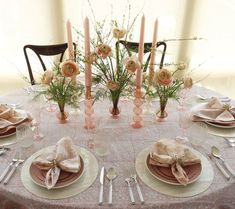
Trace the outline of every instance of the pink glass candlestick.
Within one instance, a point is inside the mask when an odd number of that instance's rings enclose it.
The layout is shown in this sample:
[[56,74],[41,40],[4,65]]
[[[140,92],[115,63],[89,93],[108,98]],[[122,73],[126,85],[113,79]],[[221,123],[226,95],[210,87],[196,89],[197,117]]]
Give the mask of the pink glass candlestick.
[[133,111],[134,115],[133,116],[133,121],[131,125],[134,128],[139,128],[143,127],[142,116],[141,118],[142,110],[143,100],[142,96],[141,89],[139,89],[137,88],[135,92],[134,106]]

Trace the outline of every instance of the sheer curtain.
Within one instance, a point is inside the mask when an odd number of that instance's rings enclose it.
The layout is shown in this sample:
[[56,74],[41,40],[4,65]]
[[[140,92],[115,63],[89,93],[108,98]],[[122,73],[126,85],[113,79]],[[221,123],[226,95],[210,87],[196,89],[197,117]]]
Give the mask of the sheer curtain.
[[[189,71],[198,68],[193,73],[196,78],[200,79],[210,73],[209,78],[213,75],[228,75],[228,73],[234,76],[233,49],[235,45],[235,29],[230,24],[235,17],[235,2],[232,0],[168,0],[104,0],[100,1],[96,0],[34,0],[1,0],[1,5],[5,5],[0,7],[0,26],[3,30],[0,34],[0,42],[1,46],[0,57],[0,89],[3,88],[4,81],[7,81],[9,88],[9,83],[16,87],[22,85],[28,85],[22,81],[20,74],[28,76],[27,68],[23,54],[23,46],[27,44],[53,44],[66,42],[66,22],[69,18],[75,30],[83,31],[83,20],[86,15],[92,20],[92,14],[89,2],[92,6],[96,20],[100,21],[104,19],[108,20],[111,17],[119,22],[122,22],[123,14],[127,15],[129,10],[127,5],[131,5],[131,20],[140,12],[140,15],[137,19],[133,31],[133,40],[137,42],[139,38],[140,16],[144,13],[146,17],[145,41],[152,42],[152,37],[154,20],[159,17],[159,33],[158,40],[168,40],[168,45],[166,63],[185,61],[189,66]],[[171,39],[192,38],[194,37],[203,38],[202,40],[175,41]],[[77,37],[74,29],[73,35],[75,42]]]

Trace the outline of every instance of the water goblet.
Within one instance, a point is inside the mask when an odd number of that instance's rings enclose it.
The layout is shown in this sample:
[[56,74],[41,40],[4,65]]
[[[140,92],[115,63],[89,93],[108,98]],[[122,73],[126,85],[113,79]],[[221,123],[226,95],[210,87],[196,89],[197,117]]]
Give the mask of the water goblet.
[[180,111],[179,114],[179,125],[181,129],[181,134],[180,136],[176,136],[176,140],[181,143],[185,143],[188,142],[187,129],[190,127],[191,123],[191,112],[189,111]]
[[179,111],[183,111],[186,110],[186,100],[188,97],[190,89],[188,88],[184,88],[180,90],[179,93],[179,104],[176,109]]
[[41,96],[38,96],[38,98],[35,98],[32,100],[31,101],[30,111],[32,115],[33,121],[32,119],[32,124],[34,128],[34,139],[36,140],[40,140],[45,137],[44,136],[40,131],[40,127],[39,129],[41,118],[41,114],[43,110],[43,104]]

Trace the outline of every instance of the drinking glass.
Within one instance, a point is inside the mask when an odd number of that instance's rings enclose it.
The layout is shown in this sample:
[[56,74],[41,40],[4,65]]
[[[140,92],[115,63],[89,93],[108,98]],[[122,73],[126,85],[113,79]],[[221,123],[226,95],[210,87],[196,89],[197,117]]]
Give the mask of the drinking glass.
[[35,130],[34,131],[34,139],[37,140],[41,140],[44,136],[40,131],[41,114],[43,110],[44,104],[43,100],[41,96],[37,97],[39,98],[33,98],[35,99],[31,100],[30,108],[30,112],[31,112],[33,118],[32,125],[33,125]]
[[102,129],[97,132],[96,133],[94,136],[94,149],[95,153],[99,156],[105,156],[109,154],[110,152],[110,147],[109,149],[110,143],[110,141],[113,137],[112,129],[108,129],[106,130]]
[[34,136],[30,123],[24,123],[16,127],[16,135],[17,141],[22,148],[26,148],[31,146],[32,144],[33,146],[33,137],[34,139],[33,134]]
[[177,109],[178,111],[182,111],[186,110],[186,100],[188,97],[190,89],[186,88],[184,88],[180,90],[179,93],[179,106],[178,104]]
[[185,143],[188,142],[187,129],[190,127],[191,123],[191,112],[189,111],[180,111],[179,114],[179,125],[181,129],[181,135],[176,137],[176,140],[181,143]]
[[101,118],[99,117],[93,117],[92,120],[92,122],[87,124],[86,131],[87,129],[87,147],[90,149],[94,149],[94,137],[96,133],[99,129],[100,123]]
[[204,143],[209,136],[208,132],[208,128],[206,124],[202,122],[196,122],[192,124],[189,130],[189,141],[193,147],[198,148]]

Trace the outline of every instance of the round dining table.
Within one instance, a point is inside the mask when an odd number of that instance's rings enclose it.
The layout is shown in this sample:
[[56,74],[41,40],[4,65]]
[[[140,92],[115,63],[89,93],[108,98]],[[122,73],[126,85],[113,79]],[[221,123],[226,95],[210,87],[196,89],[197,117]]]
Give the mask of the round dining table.
[[[27,190],[24,186],[21,180],[21,174],[22,164],[18,167],[15,173],[7,184],[0,183],[0,209],[86,209],[109,208],[121,209],[122,208],[149,209],[166,208],[173,209],[235,209],[235,178],[231,177],[229,181],[221,174],[220,170],[216,167],[215,162],[208,157],[211,151],[211,146],[214,145],[220,148],[224,159],[229,163],[232,168],[235,168],[235,148],[228,145],[223,137],[209,134],[203,140],[197,150],[208,159],[212,166],[214,171],[214,176],[212,184],[203,192],[197,195],[189,197],[174,197],[162,194],[148,187],[141,179],[137,177],[144,199],[144,205],[139,199],[138,194],[134,186],[132,187],[136,204],[131,203],[127,184],[125,180],[135,168],[135,162],[138,155],[142,150],[154,144],[159,138],[168,138],[175,139],[182,131],[179,125],[179,112],[177,109],[178,103],[174,100],[170,99],[167,105],[168,116],[166,120],[161,122],[157,121],[155,112],[159,106],[159,101],[152,101],[151,105],[149,102],[147,112],[144,102],[142,115],[143,119],[143,128],[135,129],[130,126],[133,116],[133,101],[126,99],[120,99],[119,104],[121,111],[120,115],[117,119],[113,119],[108,112],[111,104],[108,100],[98,101],[93,105],[96,128],[92,131],[84,128],[85,119],[84,114],[84,103],[80,102],[80,113],[74,114],[72,107],[66,106],[66,110],[70,113],[68,122],[64,124],[59,123],[56,117],[56,113],[47,111],[48,102],[43,102],[35,106],[32,101],[33,96],[23,89],[20,89],[9,94],[0,96],[0,103],[5,104],[20,103],[22,109],[30,112],[38,112],[37,118],[39,125],[40,132],[44,134],[44,138],[40,140],[34,140],[33,145],[28,148],[21,148],[19,143],[13,139],[16,143],[8,144],[1,144],[4,138],[0,139],[0,146],[6,146],[10,148],[6,153],[0,156],[0,175],[14,157],[14,154],[17,150],[27,158],[39,150],[45,147],[55,145],[62,137],[67,136],[73,139],[74,144],[84,148],[93,153],[98,162],[99,168],[99,172],[93,184],[83,192],[71,197],[60,199],[47,199],[36,196]],[[105,176],[104,191],[104,197],[103,204],[99,207],[99,198],[100,182],[99,175],[102,167],[105,167],[106,171],[111,167],[115,168],[117,176],[113,181],[113,203],[111,207],[108,203],[109,182]],[[208,89],[198,86],[194,86],[191,90],[186,101],[188,109],[200,103],[195,96],[200,95],[211,97],[221,95]],[[104,156],[97,154],[95,140],[96,142],[96,133],[104,131],[106,133],[105,144],[108,148],[108,153]],[[231,104],[235,105],[235,101],[231,100]],[[188,146],[190,146],[190,136],[189,138]]]

